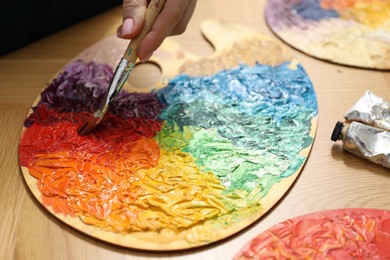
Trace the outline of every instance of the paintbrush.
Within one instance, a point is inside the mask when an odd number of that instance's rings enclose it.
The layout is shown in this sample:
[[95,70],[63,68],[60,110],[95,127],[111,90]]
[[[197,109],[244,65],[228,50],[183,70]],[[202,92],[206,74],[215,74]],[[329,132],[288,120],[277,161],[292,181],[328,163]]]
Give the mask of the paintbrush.
[[99,109],[94,113],[92,118],[91,118],[86,122],[77,130],[80,135],[87,135],[100,123],[108,109],[110,104],[112,103],[116,96],[119,92],[124,84],[127,80],[131,72],[135,65],[137,58],[137,52],[139,45],[142,41],[146,35],[151,29],[157,17],[165,4],[165,0],[151,0],[146,10],[143,28],[138,36],[131,40],[126,50],[117,67],[112,80],[109,87],[106,95],[101,104]]

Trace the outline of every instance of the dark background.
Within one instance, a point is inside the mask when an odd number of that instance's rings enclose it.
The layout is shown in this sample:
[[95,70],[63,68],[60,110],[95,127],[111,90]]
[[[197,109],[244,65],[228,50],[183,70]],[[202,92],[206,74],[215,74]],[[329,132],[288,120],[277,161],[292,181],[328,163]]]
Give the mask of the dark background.
[[86,19],[91,17],[108,9],[121,4],[123,0],[0,0],[0,56],[15,50],[46,36]]

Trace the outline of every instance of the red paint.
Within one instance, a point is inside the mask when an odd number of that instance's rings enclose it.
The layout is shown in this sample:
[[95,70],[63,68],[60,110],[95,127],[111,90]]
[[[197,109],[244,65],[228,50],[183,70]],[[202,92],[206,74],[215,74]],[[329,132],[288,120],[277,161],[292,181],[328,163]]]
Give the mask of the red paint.
[[142,173],[136,173],[141,169],[148,169],[157,165],[160,152],[157,142],[153,138],[162,127],[161,122],[149,119],[125,119],[108,113],[97,130],[87,136],[79,136],[76,131],[89,115],[85,113],[57,113],[41,105],[30,118],[34,123],[24,131],[19,150],[20,162],[22,166],[28,167],[30,174],[36,178],[38,187],[41,192],[44,205],[52,207],[55,212],[73,216],[77,215],[86,222],[100,226],[107,226],[116,230],[122,230],[129,226],[132,220],[137,218],[134,209],[130,210],[129,205],[144,191],[138,184],[139,180],[143,178]]
[[44,105],[38,107],[37,111],[28,118],[35,123],[32,126],[25,129],[21,141],[19,151],[21,166],[28,166],[33,159],[35,154],[46,153],[50,153],[58,151],[69,151],[74,154],[102,153],[111,149],[115,149],[120,143],[134,141],[142,137],[152,138],[162,129],[162,122],[154,120],[137,118],[125,120],[118,116],[107,114],[102,122],[96,130],[91,135],[81,136],[77,134],[77,130],[80,125],[87,120],[90,115],[85,112],[78,113],[72,112],[57,113]]
[[390,211],[366,209],[346,209],[342,210],[325,211],[295,218],[276,225],[258,236],[245,246],[235,258],[236,259],[311,259],[390,259]]

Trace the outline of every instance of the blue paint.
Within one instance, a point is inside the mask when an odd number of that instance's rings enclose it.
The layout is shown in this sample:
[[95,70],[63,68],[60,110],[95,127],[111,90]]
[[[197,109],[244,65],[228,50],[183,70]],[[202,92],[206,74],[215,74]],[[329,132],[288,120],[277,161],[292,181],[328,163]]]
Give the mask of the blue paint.
[[[302,66],[298,65],[296,69],[290,69],[288,62],[275,67],[259,64],[254,66],[242,65],[238,68],[221,71],[212,76],[198,77],[191,77],[187,75],[180,75],[171,80],[166,88],[157,91],[157,96],[164,105],[160,119],[172,125],[176,125],[181,129],[188,127],[204,128],[206,132],[198,130],[184,151],[189,152],[196,158],[197,162],[216,174],[219,178],[224,179],[226,173],[239,171],[240,165],[247,164],[244,168],[249,169],[249,165],[254,163],[253,167],[253,176],[259,173],[268,164],[272,165],[272,161],[279,164],[283,164],[283,177],[287,177],[296,171],[304,162],[304,157],[299,156],[300,151],[312,143],[312,137],[310,137],[311,121],[317,114],[317,103],[313,87]],[[226,158],[230,158],[224,165],[230,169],[224,169],[222,164],[217,165],[218,157],[221,162]],[[200,158],[205,153],[209,154],[209,158]],[[199,142],[204,144],[200,151],[198,146]],[[246,170],[241,174],[252,174]],[[273,174],[266,171],[261,174]],[[274,158],[270,161],[263,158]],[[252,158],[262,158],[258,160]]]
[[319,0],[301,0],[301,2],[293,8],[300,16],[306,19],[311,20],[318,21],[327,18],[335,18],[339,17],[339,14],[334,10],[327,10],[322,8]]

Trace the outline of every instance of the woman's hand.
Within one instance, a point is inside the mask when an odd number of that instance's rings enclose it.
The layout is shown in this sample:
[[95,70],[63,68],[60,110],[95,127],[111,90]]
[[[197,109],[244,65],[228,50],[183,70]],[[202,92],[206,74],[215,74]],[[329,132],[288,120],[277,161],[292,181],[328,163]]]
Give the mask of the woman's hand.
[[[160,46],[165,38],[169,36],[181,34],[185,31],[194,11],[196,4],[196,0],[166,0],[164,7],[154,23],[150,32],[145,36],[138,49],[138,56],[143,63],[148,60],[156,49]],[[118,37],[126,39],[131,39],[137,36],[142,30],[146,8],[149,1],[145,0],[123,0],[123,24],[118,29],[117,33]]]

